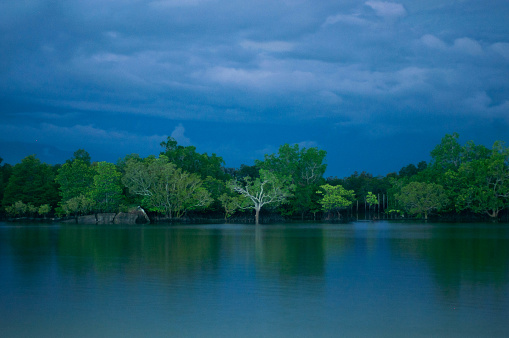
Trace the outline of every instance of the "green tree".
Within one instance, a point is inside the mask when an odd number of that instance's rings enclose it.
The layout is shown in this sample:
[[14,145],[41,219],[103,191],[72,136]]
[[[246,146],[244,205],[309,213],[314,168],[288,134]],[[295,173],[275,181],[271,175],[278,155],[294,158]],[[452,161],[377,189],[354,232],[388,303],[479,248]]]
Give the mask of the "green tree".
[[462,195],[463,185],[467,184],[464,173],[459,172],[461,167],[473,161],[485,160],[490,157],[491,151],[482,145],[475,145],[473,141],[468,141],[463,147],[458,141],[459,136],[456,132],[451,135],[447,135],[443,138],[441,143],[435,147],[431,153],[432,159],[430,166],[413,177],[412,180],[420,182],[433,183],[443,186],[448,197],[448,204],[442,208],[442,211],[460,211],[465,209]]
[[97,209],[104,212],[117,212],[122,198],[121,174],[117,170],[114,164],[106,162],[98,162],[96,168],[96,174],[93,178],[93,183],[91,191],[91,195],[95,203]]
[[66,161],[66,163],[71,163],[76,160],[80,160],[82,161],[89,166],[91,165],[91,157],[89,153],[83,149],[79,149],[73,153],[73,157],[69,160]]
[[416,182],[412,182],[402,187],[400,193],[395,196],[395,197],[404,209],[411,214],[424,214],[424,218],[427,219],[430,212],[435,211],[440,211],[448,202],[448,198],[443,187],[440,185],[432,183]]
[[69,216],[74,214],[77,222],[79,214],[84,215],[90,213],[94,206],[94,202],[92,198],[83,194],[79,195],[71,198],[62,203],[61,204],[61,210],[65,215]]
[[28,209],[28,205],[24,203],[21,201],[17,201],[11,205],[7,205],[5,208],[7,214],[13,217],[20,217],[25,215]]
[[370,207],[370,211],[373,205],[377,205],[378,203],[378,199],[376,195],[375,195],[370,191],[366,197],[366,204],[367,202]]
[[280,175],[291,178],[291,182],[295,187],[293,195],[284,206],[283,212],[288,215],[299,214],[303,219],[305,214],[310,212],[316,205],[315,192],[320,184],[324,182],[323,176],[327,166],[324,162],[326,156],[326,152],[315,147],[309,148],[300,148],[298,144],[291,145],[285,144],[280,146],[277,154],[265,155],[264,161],[256,161],[256,166],[262,169],[274,172]]
[[80,159],[75,159],[71,162],[66,163],[59,169],[55,180],[59,185],[60,194],[62,198],[62,202],[65,202],[70,199],[82,195],[89,195],[94,181],[95,170],[87,163]]
[[431,152],[432,159],[432,163],[437,166],[444,170],[451,169],[458,169],[462,161],[462,157],[464,150],[462,146],[458,143],[459,133],[454,133],[451,135],[447,134],[442,138],[441,143],[434,148]]
[[3,206],[11,205],[19,201],[26,203],[30,203],[37,206],[47,203],[55,206],[58,201],[58,197],[57,188],[54,179],[54,173],[50,165],[43,163],[33,155],[26,157],[19,163],[14,166],[6,187],[4,191],[3,202]]
[[182,217],[185,212],[207,207],[212,201],[209,192],[202,186],[202,181],[198,175],[189,173],[168,162],[168,158],[162,155],[158,158],[149,157],[143,161],[139,161],[135,159],[129,159],[126,164],[124,177],[122,179],[122,183],[128,188],[131,193],[142,196],[142,203],[149,210],[165,214],[169,217]]
[[484,213],[488,215],[493,219],[497,218],[500,211],[506,208],[509,204],[509,149],[501,142],[496,141],[493,147],[492,152],[490,157],[486,159],[478,159],[462,164],[457,175],[455,175],[455,181],[460,188],[458,193],[457,204],[459,210],[469,209],[476,213]]
[[190,146],[185,147],[178,144],[174,138],[168,137],[166,142],[162,141],[160,145],[165,149],[161,154],[166,156],[171,163],[173,163],[184,171],[197,174],[203,179],[205,179],[209,176],[218,179],[226,180],[227,176],[223,170],[224,160],[215,154],[209,155],[206,153],[201,154],[196,151],[196,147]]
[[238,196],[233,196],[227,193],[223,193],[218,199],[220,201],[225,213],[225,221],[230,217],[238,210],[242,207],[246,205],[246,201],[244,197],[242,195]]
[[231,190],[239,194],[245,198],[242,203],[238,202],[237,205],[239,209],[255,209],[255,224],[259,225],[259,215],[262,207],[269,204],[276,206],[286,202],[288,198],[292,196],[291,191],[295,188],[290,182],[290,178],[284,176],[280,176],[270,171],[260,169],[259,173],[261,177],[253,179],[246,177],[241,181],[234,179],[229,182],[229,186]]
[[355,194],[353,190],[346,190],[343,186],[339,185],[333,186],[329,184],[325,184],[320,186],[320,190],[316,191],[317,194],[324,195],[318,202],[322,205],[322,209],[327,212],[336,212],[339,219],[341,218],[340,211],[345,208],[350,206],[355,198]]
[[37,211],[39,215],[43,216],[45,218],[51,211],[51,206],[48,204],[44,204],[40,206]]

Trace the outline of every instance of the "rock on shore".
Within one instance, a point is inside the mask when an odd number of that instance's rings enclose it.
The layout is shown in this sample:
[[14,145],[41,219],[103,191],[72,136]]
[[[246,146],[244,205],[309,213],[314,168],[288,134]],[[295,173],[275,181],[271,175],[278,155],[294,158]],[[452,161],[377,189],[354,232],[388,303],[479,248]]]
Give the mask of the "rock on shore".
[[99,213],[92,215],[79,216],[77,219],[69,219],[61,222],[70,224],[74,223],[81,224],[96,224],[100,225],[109,224],[147,224],[151,222],[144,210],[140,207],[135,210],[127,212],[111,213]]

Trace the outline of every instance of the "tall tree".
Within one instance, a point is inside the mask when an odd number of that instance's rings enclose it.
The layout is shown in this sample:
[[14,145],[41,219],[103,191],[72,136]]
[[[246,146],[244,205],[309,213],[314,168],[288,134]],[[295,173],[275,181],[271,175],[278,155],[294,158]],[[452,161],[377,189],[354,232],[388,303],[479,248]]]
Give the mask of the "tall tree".
[[143,161],[139,161],[135,159],[129,159],[125,168],[125,174],[122,180],[123,184],[128,187],[130,192],[143,197],[142,203],[149,210],[165,214],[169,217],[182,217],[185,212],[206,207],[212,202],[210,195],[206,189],[202,186],[202,181],[198,175],[189,173],[177,167],[172,163],[168,162],[168,158],[163,155],[158,158],[149,157]]
[[300,148],[298,144],[291,145],[285,144],[280,146],[277,154],[265,155],[264,161],[256,161],[256,166],[262,169],[274,172],[290,178],[292,183],[295,187],[293,195],[284,206],[284,213],[289,214],[300,214],[303,219],[304,214],[315,208],[316,200],[314,196],[318,186],[324,182],[323,176],[327,166],[324,162],[326,156],[326,152],[315,147],[309,148]]
[[288,177],[278,175],[273,172],[261,169],[259,170],[260,177],[253,179],[246,177],[241,181],[235,179],[230,181],[229,184],[230,189],[244,197],[243,203],[236,205],[241,209],[255,209],[255,224],[259,225],[259,215],[262,207],[269,204],[276,206],[287,201],[288,198],[292,196],[291,192],[294,187],[289,181]]
[[93,178],[93,184],[91,190],[91,195],[97,209],[104,212],[114,212],[118,211],[119,205],[122,199],[122,194],[121,175],[117,170],[115,164],[104,162],[98,162],[96,168],[96,174]]
[[166,156],[170,162],[175,164],[179,168],[187,172],[198,174],[203,179],[209,176],[213,177],[213,178],[225,180],[226,176],[222,166],[224,165],[224,160],[215,154],[209,155],[206,153],[201,154],[196,151],[196,147],[192,146],[184,146],[178,145],[177,141],[172,137],[168,137],[166,143],[164,140],[160,145],[165,149],[161,154]]
[[450,169],[458,169],[461,163],[464,150],[462,146],[458,143],[459,133],[454,133],[452,134],[447,134],[442,138],[441,143],[434,148],[431,152],[432,159],[432,163],[445,170]]
[[73,153],[73,157],[69,160],[66,161],[66,163],[70,163],[76,160],[80,160],[84,162],[86,164],[90,166],[91,164],[91,157],[89,153],[85,150],[83,149],[79,149]]
[[26,157],[19,163],[14,166],[6,187],[4,191],[3,204],[5,206],[13,204],[18,201],[22,201],[37,206],[48,203],[55,206],[58,201],[57,187],[54,181],[54,173],[50,165],[43,163],[33,155]]
[[60,194],[62,198],[62,202],[65,202],[70,199],[82,195],[89,195],[94,180],[95,170],[87,163],[80,159],[75,159],[71,162],[66,163],[59,169],[55,180],[59,185]]
[[495,220],[498,216],[500,211],[506,208],[509,204],[509,149],[501,142],[496,141],[493,147],[492,152],[490,157],[486,159],[478,159],[462,164],[456,177],[456,182],[462,182],[456,185],[461,187],[458,195],[457,202],[459,210],[469,209],[476,213],[485,213]]

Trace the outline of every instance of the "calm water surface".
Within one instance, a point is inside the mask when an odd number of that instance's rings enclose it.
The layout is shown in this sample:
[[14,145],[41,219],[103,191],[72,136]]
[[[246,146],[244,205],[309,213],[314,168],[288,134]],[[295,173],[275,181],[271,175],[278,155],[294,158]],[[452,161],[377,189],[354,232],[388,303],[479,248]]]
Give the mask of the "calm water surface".
[[329,337],[417,337],[509,337],[509,226],[488,224],[428,224],[420,223],[360,222],[351,224],[295,224],[259,226],[247,225],[153,226],[85,226],[0,223],[0,332],[2,337]]

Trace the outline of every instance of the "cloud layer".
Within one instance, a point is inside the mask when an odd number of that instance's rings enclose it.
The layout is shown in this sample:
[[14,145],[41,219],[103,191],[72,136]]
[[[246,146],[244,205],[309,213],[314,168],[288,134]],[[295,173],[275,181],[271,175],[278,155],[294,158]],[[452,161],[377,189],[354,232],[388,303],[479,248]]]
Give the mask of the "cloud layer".
[[[507,24],[509,5],[506,1],[491,1],[489,6],[481,0],[454,2],[432,1],[291,1],[197,0],[61,1],[28,0],[1,2],[0,7],[0,41],[4,51],[0,56],[0,141],[34,143],[25,135],[36,135],[48,145],[66,151],[82,142],[84,147],[101,144],[119,155],[140,142],[156,142],[144,150],[151,152],[168,135],[179,136],[179,142],[194,144],[210,152],[214,149],[230,149],[231,154],[252,154],[269,146],[276,149],[281,138],[269,135],[256,138],[255,127],[273,131],[289,128],[295,132],[286,142],[311,142],[335,154],[334,142],[355,134],[356,140],[393,140],[410,135],[430,138],[429,144],[436,144],[438,135],[457,130],[468,138],[477,138],[475,126],[485,128],[479,133],[509,139],[502,126],[509,126],[509,28]],[[213,130],[202,131],[207,123],[231,132],[220,136]],[[232,166],[252,158],[231,156]],[[309,129],[301,135],[301,126],[316,125],[316,135]],[[489,137],[479,137],[479,142],[492,141]],[[247,141],[245,134],[255,139]]]

